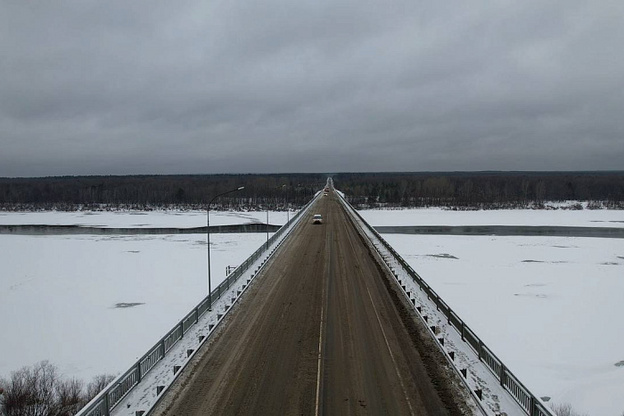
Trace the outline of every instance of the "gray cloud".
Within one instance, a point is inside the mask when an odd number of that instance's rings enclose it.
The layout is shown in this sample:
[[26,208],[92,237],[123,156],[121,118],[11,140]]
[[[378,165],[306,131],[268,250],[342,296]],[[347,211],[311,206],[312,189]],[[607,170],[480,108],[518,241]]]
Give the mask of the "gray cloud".
[[334,0],[240,2],[78,1],[0,3],[0,176],[85,174],[436,170],[529,170],[624,169],[624,52],[624,3],[608,1],[458,1],[441,2]]

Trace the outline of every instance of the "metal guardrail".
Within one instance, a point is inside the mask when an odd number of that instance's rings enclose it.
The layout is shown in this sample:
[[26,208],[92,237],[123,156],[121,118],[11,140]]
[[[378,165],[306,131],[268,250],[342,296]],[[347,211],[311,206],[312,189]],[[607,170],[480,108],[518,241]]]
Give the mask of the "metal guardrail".
[[162,360],[171,349],[184,335],[208,310],[210,306],[216,302],[259,258],[263,256],[270,246],[297,222],[307,209],[315,200],[316,200],[316,196],[283,226],[265,243],[231,273],[222,282],[163,337],[142,357],[124,373],[112,382],[82,409],[75,416],[110,416],[111,412],[120,401],[135,387],[139,384],[144,376]]
[[468,343],[488,369],[525,412],[528,416],[555,416],[553,412],[541,403],[539,399],[531,393],[503,363],[479,338],[465,323],[395,250],[386,241],[372,226],[368,224],[352,205],[342,196],[342,200],[394,258],[417,284],[420,288],[444,315],[450,324],[461,336],[464,341]]

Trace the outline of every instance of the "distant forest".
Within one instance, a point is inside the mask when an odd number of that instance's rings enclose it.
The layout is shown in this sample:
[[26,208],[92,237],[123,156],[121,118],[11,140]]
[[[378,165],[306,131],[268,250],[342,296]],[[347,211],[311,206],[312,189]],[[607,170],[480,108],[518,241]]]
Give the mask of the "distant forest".
[[42,209],[53,209],[66,210],[119,208],[142,209],[174,207],[191,209],[204,208],[216,196],[244,185],[243,190],[230,193],[219,198],[212,203],[211,209],[227,209],[235,207],[244,210],[262,210],[266,209],[285,210],[287,204],[293,207],[301,206],[309,201],[317,190],[323,189],[328,175],[312,174],[265,175],[239,174],[224,174],[220,175],[154,175],[124,176],[75,176],[35,178],[0,178],[0,209],[7,210]]
[[624,172],[455,172],[451,173],[362,173],[318,174],[263,174],[100,176],[25,178],[0,178],[0,210],[41,210],[114,209],[118,208],[141,209],[175,208],[203,209],[214,196],[243,185],[245,189],[221,197],[213,202],[210,209],[280,210],[300,207],[311,199],[313,195],[325,185],[327,177],[332,176],[337,189],[345,193],[350,202],[359,208],[439,206],[460,209],[533,207],[540,208],[546,201],[589,201],[589,208],[624,209]]
[[543,208],[545,202],[566,201],[587,201],[590,208],[603,208],[620,209],[624,208],[624,172],[619,172],[464,172],[442,173],[373,173],[339,174],[335,178],[336,187],[347,194],[351,203],[359,208],[384,206],[399,207],[412,207],[435,206],[469,209],[513,208],[522,207]]

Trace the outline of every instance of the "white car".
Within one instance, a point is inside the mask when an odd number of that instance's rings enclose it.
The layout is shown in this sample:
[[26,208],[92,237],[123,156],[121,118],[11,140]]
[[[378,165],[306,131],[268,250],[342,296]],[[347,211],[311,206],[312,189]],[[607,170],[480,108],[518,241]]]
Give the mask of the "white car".
[[315,224],[322,224],[323,221],[322,216],[321,214],[316,214],[313,216],[312,223]]

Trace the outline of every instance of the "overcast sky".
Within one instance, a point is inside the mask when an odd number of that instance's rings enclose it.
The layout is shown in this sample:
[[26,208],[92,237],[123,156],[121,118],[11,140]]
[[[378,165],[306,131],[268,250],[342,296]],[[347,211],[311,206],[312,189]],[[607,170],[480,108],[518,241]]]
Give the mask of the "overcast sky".
[[216,0],[206,1],[108,0],[42,1],[0,0],[0,176],[45,176],[49,175],[394,171],[509,170],[624,170],[624,2],[616,0],[423,1],[419,0]]

